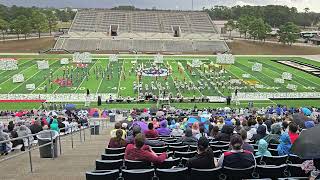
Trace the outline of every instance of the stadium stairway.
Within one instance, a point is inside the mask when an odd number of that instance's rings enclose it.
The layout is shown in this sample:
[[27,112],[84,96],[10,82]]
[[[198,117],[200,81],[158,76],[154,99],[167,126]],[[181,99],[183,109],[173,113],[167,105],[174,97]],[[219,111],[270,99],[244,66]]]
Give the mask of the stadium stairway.
[[30,171],[28,152],[21,156],[7,161],[0,164],[0,180],[52,180],[56,179],[63,180],[85,180],[84,172],[85,172],[89,169],[94,169],[95,165],[92,159],[99,159],[101,155],[102,151],[105,147],[109,138],[110,130],[115,125],[112,123],[108,123],[108,128],[103,128],[103,130],[100,129],[100,135],[94,135],[90,136],[90,131],[88,128],[86,131],[86,142],[80,142],[79,134],[76,134],[73,136],[74,140],[74,149],[71,148],[71,137],[61,138],[62,150],[62,155],[55,159],[40,159],[38,150],[32,151],[32,159],[34,172],[32,174]]

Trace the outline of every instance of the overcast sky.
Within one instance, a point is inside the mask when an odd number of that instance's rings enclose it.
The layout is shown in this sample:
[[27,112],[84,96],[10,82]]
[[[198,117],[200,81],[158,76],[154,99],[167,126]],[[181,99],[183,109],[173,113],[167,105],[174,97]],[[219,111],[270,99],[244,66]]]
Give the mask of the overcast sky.
[[[140,8],[150,8],[155,7],[159,9],[177,9],[184,10],[191,9],[192,5],[192,0],[0,0],[0,3],[9,6],[15,5],[22,6],[52,7],[61,8],[65,7],[82,8],[108,8],[120,5],[133,5]],[[264,5],[273,4],[282,5],[293,6],[297,7],[300,12],[306,7],[310,8],[311,10],[316,12],[320,12],[320,0],[194,0],[194,9],[200,9],[203,7],[211,7],[215,5],[225,5],[229,6],[240,5]]]

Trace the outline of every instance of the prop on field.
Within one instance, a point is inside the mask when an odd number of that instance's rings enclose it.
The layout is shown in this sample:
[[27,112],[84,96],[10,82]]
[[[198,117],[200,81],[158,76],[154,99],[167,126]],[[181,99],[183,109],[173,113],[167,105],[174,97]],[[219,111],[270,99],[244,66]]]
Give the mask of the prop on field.
[[287,72],[284,72],[282,75],[282,79],[287,80],[292,80],[292,74]]
[[288,84],[287,86],[287,90],[288,89],[295,91],[297,90],[297,85],[292,84]]
[[87,64],[92,63],[92,57],[91,53],[87,52],[81,53],[77,52],[73,54],[73,62],[76,63],[80,63]]
[[77,68],[87,68],[88,66],[88,64],[78,63],[75,65]]
[[164,63],[164,59],[163,55],[159,54],[158,54],[154,56],[154,63],[157,64],[163,64]]
[[35,90],[35,84],[26,84],[26,89],[30,91]]
[[0,70],[17,70],[18,68],[18,61],[16,59],[10,58],[1,58],[0,61]]
[[38,69],[40,70],[49,69],[49,62],[44,60],[42,61],[37,61]]
[[13,83],[19,83],[24,82],[24,75],[22,74],[17,74],[13,76]]
[[189,65],[193,68],[200,68],[202,64],[203,64],[201,60],[197,59],[193,59],[191,65]]
[[284,79],[282,78],[275,78],[274,81],[274,83],[279,84],[284,84]]
[[264,89],[265,88],[264,85],[260,84],[257,84],[256,83],[255,88],[260,89]]
[[69,59],[67,58],[63,58],[60,60],[60,64],[63,65],[68,65],[69,63]]
[[249,74],[242,74],[243,79],[244,78],[248,78],[246,79],[251,78],[251,75]]
[[113,54],[109,56],[109,62],[118,62],[118,55],[117,54]]
[[252,67],[252,71],[257,72],[261,72],[262,70],[262,64],[260,63],[255,63]]
[[56,84],[57,84],[62,87],[68,87],[72,86],[72,81],[70,79],[66,78],[57,78],[59,79],[55,79],[53,82]]
[[219,64],[234,64],[235,62],[235,57],[231,54],[219,54],[221,53],[217,54],[217,56],[216,63]]

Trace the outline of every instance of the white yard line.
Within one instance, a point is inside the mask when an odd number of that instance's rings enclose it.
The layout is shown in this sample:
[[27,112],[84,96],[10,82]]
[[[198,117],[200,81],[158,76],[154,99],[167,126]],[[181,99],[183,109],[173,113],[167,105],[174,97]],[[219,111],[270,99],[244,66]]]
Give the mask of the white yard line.
[[[175,85],[174,84],[174,80],[171,74],[169,75],[172,80],[173,84],[174,87]],[[180,95],[183,96],[179,88],[177,88]],[[165,65],[168,71],[169,71],[169,67],[168,67]],[[168,63],[168,60],[167,61]]]
[[[100,88],[104,78],[102,78],[100,82],[96,91],[96,93],[97,95]],[[109,66],[110,62],[109,60],[107,67],[106,65],[105,72]],[[106,77],[106,74],[105,75]]]
[[119,93],[120,89],[121,79],[123,71],[124,63],[125,62],[124,59],[121,67],[121,70],[119,80],[117,92],[117,97],[119,97]]
[[[81,83],[79,85],[74,93],[77,93],[79,89],[87,77],[87,74],[83,79]],[[98,61],[99,60],[95,61],[95,62],[89,70],[89,73],[91,71],[94,66],[95,66]]]

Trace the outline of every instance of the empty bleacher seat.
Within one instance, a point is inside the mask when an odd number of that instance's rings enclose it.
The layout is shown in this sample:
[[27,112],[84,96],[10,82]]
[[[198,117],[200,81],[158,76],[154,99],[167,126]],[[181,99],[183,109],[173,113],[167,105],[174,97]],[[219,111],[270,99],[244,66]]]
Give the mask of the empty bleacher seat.
[[169,169],[175,166],[175,167],[179,166],[180,162],[180,158],[169,158],[171,159],[166,159],[163,163],[159,164],[155,164],[155,167],[161,169]]
[[154,169],[138,169],[134,170],[122,170],[122,178],[125,180],[152,180],[152,179],[154,176]]
[[197,153],[197,151],[187,152],[183,152],[175,151],[174,153],[174,157],[177,158],[190,158],[194,157]]
[[124,165],[125,163],[125,168],[129,170],[134,169],[147,169],[151,168],[151,164],[150,162],[140,161],[129,160],[125,160]]
[[172,143],[166,143],[167,146],[182,146],[182,142],[174,142]]
[[303,160],[299,157],[295,155],[289,155],[287,162],[289,164],[301,164],[305,161]]
[[156,175],[159,179],[160,180],[187,180],[188,176],[188,168],[175,168],[171,169],[156,169]]
[[310,171],[309,173],[305,173],[305,171],[301,169],[302,164],[288,164],[289,177],[308,177],[310,175]]
[[221,167],[217,167],[219,168],[209,169],[196,169],[192,168],[191,170],[190,179],[188,180],[210,180],[219,179],[219,177],[221,174]]
[[119,176],[119,170],[113,170],[109,171],[98,171],[86,172],[86,180],[114,180],[118,178]]
[[125,152],[125,147],[121,147],[123,148],[105,148],[105,154],[120,154]]
[[286,163],[288,156],[286,155],[282,156],[263,156],[261,159],[260,164],[263,165],[275,165],[280,166],[278,165],[286,164]]
[[189,147],[189,151],[197,151],[198,147],[195,145],[190,145]]
[[228,150],[230,146],[228,144],[226,145],[218,145],[212,144],[214,145],[210,145],[210,146],[214,152],[215,151],[220,150],[220,151],[224,150]]
[[272,156],[278,156],[279,155],[277,149],[273,149],[269,148],[268,149]]
[[248,179],[252,178],[252,174],[254,169],[254,166],[251,167],[242,169],[226,167],[223,167],[222,171],[223,173],[227,178],[227,179],[231,180]]
[[173,151],[173,152],[177,151],[182,152],[187,152],[189,147],[187,146],[189,145],[179,146],[173,146],[171,145],[168,147],[169,151]]
[[273,178],[271,179],[285,177],[287,176],[286,170],[286,166],[284,163],[283,165],[277,166],[273,166],[257,165],[255,173],[256,172],[258,176],[254,178]]
[[165,146],[163,147],[151,147],[154,152],[157,153],[162,153],[167,151],[167,147]]
[[102,160],[117,160],[124,159],[124,153],[120,153],[122,154],[102,154],[101,157]]
[[123,160],[96,160],[96,170],[111,170],[120,169],[123,165]]

